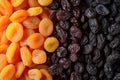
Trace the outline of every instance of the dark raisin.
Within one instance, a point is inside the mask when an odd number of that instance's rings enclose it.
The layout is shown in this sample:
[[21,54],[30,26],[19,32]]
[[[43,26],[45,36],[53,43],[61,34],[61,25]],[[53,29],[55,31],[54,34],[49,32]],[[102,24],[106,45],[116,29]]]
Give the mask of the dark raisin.
[[71,44],[68,46],[68,50],[71,54],[75,54],[79,52],[80,50],[80,46],[79,45],[74,43],[75,44]]
[[71,25],[78,26],[79,26],[79,22],[76,17],[72,17],[70,20],[70,22],[73,24]]
[[56,26],[56,30],[59,37],[60,37],[60,41],[61,43],[65,43],[67,39],[68,35],[66,31],[65,31],[61,28],[62,27]]
[[102,34],[98,34],[97,37],[97,47],[98,49],[102,49],[104,47],[105,43],[105,38]]
[[80,16],[80,9],[77,7],[76,6],[73,10],[73,15],[77,18],[81,17]]
[[59,64],[63,66],[64,69],[66,69],[70,67],[71,63],[72,62],[68,59],[66,58],[62,58],[59,60]]
[[78,39],[74,37],[70,37],[71,43],[78,43]]
[[120,24],[116,23],[114,24],[112,24],[108,29],[108,30],[111,35],[115,35],[119,33],[120,33]]
[[[58,51],[56,52],[58,57],[65,57],[67,54],[67,49],[64,47],[60,47],[56,50]],[[55,59],[54,58],[54,60],[55,60]]]
[[78,54],[70,54],[70,59],[72,62],[76,62],[78,59]]
[[77,62],[76,64],[75,62],[74,69],[75,71],[81,73],[85,72],[84,71],[84,64],[82,63]]
[[100,4],[95,7],[97,8],[95,8],[97,13],[101,15],[108,15],[110,12],[109,11],[104,5]]
[[71,14],[67,11],[62,10],[58,10],[56,14],[57,19],[60,20],[64,21],[69,19],[71,16]]
[[91,18],[90,20],[89,18],[89,26],[91,30],[93,33],[97,33],[99,31],[99,27],[98,22],[95,18]]
[[89,64],[92,63],[92,59],[91,55],[85,55],[85,62]]
[[97,38],[95,33],[94,35],[91,31],[89,34],[89,42],[92,46],[96,46],[97,44]]
[[67,1],[69,0],[61,0],[61,5],[64,10],[69,11],[71,10],[71,6],[69,2]]
[[106,58],[110,53],[111,52],[110,48],[106,45],[104,48],[104,54]]
[[90,44],[86,44],[83,48],[83,54],[88,54],[92,52],[93,48]]
[[105,18],[101,20],[101,22],[102,32],[105,34],[109,33],[108,32],[109,23],[107,19]]
[[56,12],[58,11],[54,10],[51,10],[50,12],[50,16],[49,16],[51,20],[52,20],[55,24],[57,20],[56,16]]
[[61,27],[65,30],[67,31],[70,27],[70,23],[67,21],[60,21],[59,23],[60,27]]
[[74,6],[79,6],[81,1],[82,0],[70,0],[71,4]]
[[74,37],[78,39],[81,39],[82,35],[82,33],[80,29],[75,26],[72,26],[70,29],[70,33],[72,37]]
[[104,66],[104,71],[107,78],[110,79],[113,75],[113,71],[111,66],[110,63],[105,63]]
[[87,64],[86,69],[88,73],[92,75],[96,75],[97,73],[97,67],[95,65],[91,64]]
[[113,48],[117,48],[115,47],[119,46],[120,42],[120,39],[116,37],[117,38],[115,38],[110,42],[109,47]]
[[62,73],[63,70],[64,69],[57,64],[55,64],[50,67],[49,68],[49,72],[53,75],[58,75]]
[[81,80],[82,79],[80,73],[76,72],[72,72],[70,76],[70,80]]
[[102,56],[101,55],[100,50],[96,49],[95,51],[94,49],[93,56],[93,61],[94,63],[98,63],[101,59]]
[[59,61],[59,59],[56,54],[57,53],[53,53],[52,57],[51,55],[51,60],[53,64],[57,64]]
[[85,15],[89,18],[97,16],[96,15],[96,11],[92,8],[88,8],[87,10],[86,8]]
[[86,35],[82,37],[81,40],[81,45],[86,45],[88,42],[88,37]]

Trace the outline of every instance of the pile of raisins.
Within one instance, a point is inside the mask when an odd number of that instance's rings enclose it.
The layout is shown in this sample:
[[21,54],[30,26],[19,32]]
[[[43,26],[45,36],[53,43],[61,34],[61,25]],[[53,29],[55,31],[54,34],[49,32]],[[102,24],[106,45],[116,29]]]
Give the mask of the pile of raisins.
[[55,29],[55,33],[54,31],[53,36],[57,37],[59,39],[60,45],[58,49],[52,54],[49,54],[48,60],[47,63],[50,67],[49,70],[52,75],[54,80],[120,80],[120,0],[54,0],[52,4],[48,7],[51,11],[50,13],[50,17],[54,23]]

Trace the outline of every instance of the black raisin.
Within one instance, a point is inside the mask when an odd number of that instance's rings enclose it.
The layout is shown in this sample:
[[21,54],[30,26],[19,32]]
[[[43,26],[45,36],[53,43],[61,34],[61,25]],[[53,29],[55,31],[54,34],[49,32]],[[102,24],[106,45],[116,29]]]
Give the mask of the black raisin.
[[76,6],[73,10],[73,15],[77,18],[81,17],[80,16],[80,9],[77,7]]
[[95,7],[97,8],[95,8],[97,13],[101,15],[108,15],[110,12],[109,11],[104,5],[100,4]]
[[104,47],[105,43],[105,38],[102,34],[98,34],[97,37],[97,47],[98,49],[102,49]]
[[71,61],[69,59],[65,58],[62,58],[59,60],[59,64],[62,65],[64,69],[66,69],[70,67],[71,65]]
[[56,30],[59,37],[60,37],[60,41],[61,43],[65,43],[67,39],[68,35],[66,31],[65,31],[61,28],[62,27],[56,26]]
[[60,27],[61,27],[65,30],[67,31],[70,27],[70,23],[67,21],[60,21],[59,23]]
[[67,11],[62,10],[58,10],[56,14],[57,19],[60,20],[64,21],[69,19],[71,16],[71,14]]
[[58,75],[62,73],[63,70],[64,69],[57,64],[55,64],[50,67],[49,68],[49,72],[53,75]]
[[[58,51],[56,52],[58,57],[65,57],[67,54],[67,49],[64,47],[60,47],[56,50]],[[55,59],[54,58],[54,60],[55,60]]]
[[92,46],[96,46],[97,44],[97,38],[95,33],[94,35],[91,31],[89,34],[89,42]]
[[72,62],[76,62],[78,59],[78,54],[70,54],[70,59]]
[[70,76],[70,80],[81,80],[82,79],[80,73],[76,72],[72,72]]
[[74,43],[75,44],[71,44],[68,46],[68,50],[71,54],[75,54],[79,52],[80,50],[80,46],[79,45]]
[[83,54],[88,54],[92,52],[93,48],[90,44],[86,44],[83,48]]
[[120,33],[120,24],[116,23],[112,24],[108,29],[108,30],[111,35],[115,35],[119,33]]
[[74,69],[75,71],[81,73],[85,72],[84,71],[84,64],[82,63],[77,62],[76,64],[75,62]]
[[88,8],[87,10],[86,8],[85,15],[89,18],[97,16],[96,15],[96,11],[92,8]]
[[89,19],[89,26],[90,28],[93,33],[97,33],[99,31],[99,27],[97,19],[93,18]]
[[79,6],[81,1],[82,0],[70,0],[71,4],[74,6]]
[[67,1],[69,0],[61,0],[61,5],[64,10],[69,11],[71,10],[71,6],[69,2]]
[[86,69],[88,73],[92,75],[96,75],[97,73],[97,67],[95,65],[91,64],[87,64]]

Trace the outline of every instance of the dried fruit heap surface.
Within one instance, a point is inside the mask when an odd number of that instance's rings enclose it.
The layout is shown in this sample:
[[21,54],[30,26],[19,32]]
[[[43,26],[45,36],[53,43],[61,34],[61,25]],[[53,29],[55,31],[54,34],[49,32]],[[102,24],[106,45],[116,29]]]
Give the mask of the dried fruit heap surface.
[[60,42],[60,46],[59,47],[54,53],[49,56],[47,62],[50,66],[49,70],[50,72],[53,76],[54,80],[120,80],[120,0],[54,0],[52,4],[48,8],[51,9],[50,17],[54,23],[55,27],[55,32],[52,34],[57,37]]

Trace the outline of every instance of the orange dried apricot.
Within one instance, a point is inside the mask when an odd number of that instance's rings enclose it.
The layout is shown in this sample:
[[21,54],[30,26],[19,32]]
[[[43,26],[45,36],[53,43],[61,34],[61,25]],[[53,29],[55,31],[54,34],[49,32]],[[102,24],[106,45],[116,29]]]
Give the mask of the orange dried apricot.
[[20,23],[14,22],[10,24],[9,24],[6,30],[6,35],[7,39],[11,41],[12,42],[17,42],[21,40],[23,36],[23,27]]
[[29,36],[27,40],[27,44],[30,48],[35,49],[40,48],[44,43],[44,37],[39,33],[33,33],[33,34]]
[[33,63],[38,64],[42,64],[46,62],[47,60],[47,56],[45,51],[43,50],[35,49],[34,51],[33,49],[32,55],[32,59]]
[[40,23],[39,26],[39,32],[45,37],[47,37],[51,35],[53,31],[53,22],[48,18],[43,18]]

